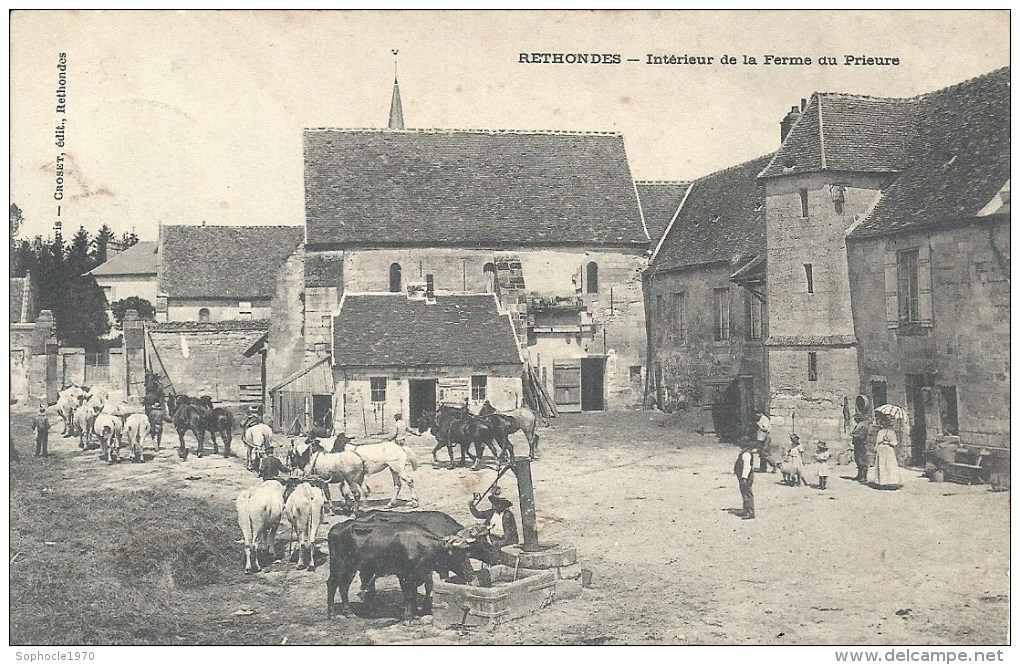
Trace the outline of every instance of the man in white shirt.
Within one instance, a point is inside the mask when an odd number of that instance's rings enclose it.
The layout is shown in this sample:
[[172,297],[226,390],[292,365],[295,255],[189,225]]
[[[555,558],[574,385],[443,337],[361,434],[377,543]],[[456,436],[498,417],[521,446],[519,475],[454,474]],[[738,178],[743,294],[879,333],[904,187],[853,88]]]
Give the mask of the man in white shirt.
[[400,446],[404,446],[406,442],[407,428],[406,422],[402,418],[402,414],[398,413],[394,415],[395,425],[394,433],[390,439],[394,441]]
[[771,436],[770,431],[771,425],[769,417],[761,410],[756,413],[756,436],[757,446],[760,456],[758,471],[763,473],[767,471],[767,467],[769,463],[769,454],[771,451]]

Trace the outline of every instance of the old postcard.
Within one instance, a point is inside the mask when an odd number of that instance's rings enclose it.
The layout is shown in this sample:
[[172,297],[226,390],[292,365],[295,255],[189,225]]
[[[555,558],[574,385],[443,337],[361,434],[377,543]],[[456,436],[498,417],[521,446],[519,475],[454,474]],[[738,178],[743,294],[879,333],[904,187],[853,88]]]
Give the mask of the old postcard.
[[1010,637],[1010,17],[1008,11],[15,11],[10,18],[10,646],[16,660],[103,660],[107,645],[662,645],[787,647],[783,659],[854,661],[1003,661]]

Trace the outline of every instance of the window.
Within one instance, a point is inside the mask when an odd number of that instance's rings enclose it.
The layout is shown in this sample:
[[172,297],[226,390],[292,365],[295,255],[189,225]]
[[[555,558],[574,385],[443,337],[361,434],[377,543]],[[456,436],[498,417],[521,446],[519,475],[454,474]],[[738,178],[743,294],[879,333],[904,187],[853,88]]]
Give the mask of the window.
[[673,294],[674,301],[673,304],[673,314],[675,318],[674,325],[674,330],[675,338],[679,341],[686,341],[686,292],[678,292]]
[[239,318],[245,320],[250,320],[252,317],[252,306],[251,302],[247,301],[240,301],[238,304],[238,308]]
[[899,323],[916,323],[920,321],[919,310],[918,267],[919,250],[915,249],[897,252],[897,291],[899,319]]
[[801,218],[808,218],[808,189],[800,189],[799,193],[800,197],[801,213]]
[[807,293],[813,294],[813,267],[811,263],[807,263],[803,265],[806,279]]
[[747,340],[761,340],[763,336],[763,302],[751,292],[746,292],[748,304]]
[[817,352],[808,352],[808,381],[818,381],[817,362]]
[[728,288],[714,289],[715,334],[715,341],[721,341],[730,340],[730,296]]
[[598,277],[598,265],[594,262],[587,263],[586,276],[587,293],[593,294],[599,292]]
[[473,375],[471,378],[471,396],[473,401],[482,401],[486,399],[487,379],[487,375]]
[[387,379],[384,377],[373,377],[370,379],[371,391],[371,400],[373,403],[386,402],[386,395]]
[[958,410],[957,391],[956,386],[939,386],[940,410],[943,434],[959,436]]
[[200,322],[206,322],[206,323],[210,321],[210,310],[204,307],[199,310],[198,315]]
[[490,293],[494,293],[496,290],[496,266],[492,263],[486,263],[483,268],[483,272],[485,279],[485,292]]
[[390,265],[389,278],[389,291],[394,293],[401,292],[402,288],[402,280],[401,267],[399,263],[394,263]]

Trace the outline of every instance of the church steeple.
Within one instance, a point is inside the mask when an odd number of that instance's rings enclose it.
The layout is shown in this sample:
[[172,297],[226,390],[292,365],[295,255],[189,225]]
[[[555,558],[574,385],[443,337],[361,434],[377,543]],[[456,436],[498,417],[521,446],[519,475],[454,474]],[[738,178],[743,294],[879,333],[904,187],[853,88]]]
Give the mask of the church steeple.
[[392,94],[388,128],[391,129],[404,129],[404,123],[398,82],[397,77],[397,69],[396,56],[398,52],[395,48],[392,52],[395,58],[394,65],[394,85]]

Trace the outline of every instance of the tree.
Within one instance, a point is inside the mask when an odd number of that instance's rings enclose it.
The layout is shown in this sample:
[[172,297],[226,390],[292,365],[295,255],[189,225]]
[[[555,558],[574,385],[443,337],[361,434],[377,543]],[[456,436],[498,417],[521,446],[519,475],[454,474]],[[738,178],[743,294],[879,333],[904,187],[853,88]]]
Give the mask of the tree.
[[121,241],[125,249],[131,247],[139,242],[139,239],[133,227],[130,231],[125,232],[122,236]]
[[68,252],[67,258],[72,270],[76,271],[79,275],[85,273],[93,267],[89,251],[91,240],[88,232],[82,225],[72,239]]
[[11,277],[19,277],[25,275],[25,265],[21,262],[22,255],[21,244],[23,243],[18,241],[18,234],[24,221],[23,212],[17,204],[11,202],[10,209],[10,260],[9,271]]
[[93,258],[95,262],[95,266],[107,262],[107,250],[109,242],[115,239],[115,235],[108,225],[104,223],[96,235],[93,242],[94,246]]
[[128,298],[116,301],[109,305],[118,324],[122,322],[127,310],[132,309],[136,310],[140,319],[151,321],[155,321],[155,308],[151,302],[137,296],[130,296]]

